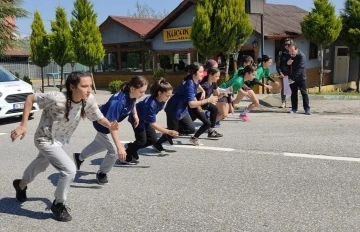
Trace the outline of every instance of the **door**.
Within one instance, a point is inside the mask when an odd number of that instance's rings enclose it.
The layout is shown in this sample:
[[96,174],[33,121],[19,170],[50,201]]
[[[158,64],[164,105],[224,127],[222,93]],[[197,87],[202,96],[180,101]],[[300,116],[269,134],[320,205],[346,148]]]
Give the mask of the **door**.
[[349,78],[349,68],[350,58],[349,54],[348,47],[342,46],[335,46],[335,53],[334,72],[334,84],[338,84],[347,83]]

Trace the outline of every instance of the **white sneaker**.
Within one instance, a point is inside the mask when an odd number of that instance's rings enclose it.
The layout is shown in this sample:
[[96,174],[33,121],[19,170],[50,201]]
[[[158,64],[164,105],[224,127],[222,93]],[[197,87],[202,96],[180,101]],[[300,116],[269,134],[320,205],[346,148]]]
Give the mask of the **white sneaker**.
[[205,145],[201,143],[198,138],[191,137],[193,138],[189,138],[191,139],[189,140],[192,145],[196,146],[200,146]]

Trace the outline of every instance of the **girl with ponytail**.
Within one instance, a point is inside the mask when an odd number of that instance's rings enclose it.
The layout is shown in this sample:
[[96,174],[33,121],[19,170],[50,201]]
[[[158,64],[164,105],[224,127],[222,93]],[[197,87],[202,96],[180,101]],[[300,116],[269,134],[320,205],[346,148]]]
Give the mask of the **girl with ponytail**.
[[150,89],[151,95],[147,97],[143,100],[136,104],[136,109],[138,114],[139,120],[139,124],[136,128],[134,125],[135,119],[131,114],[127,120],[132,124],[136,140],[133,142],[125,145],[127,154],[126,158],[126,162],[119,162],[122,164],[137,164],[139,159],[138,152],[139,149],[151,146],[157,141],[157,137],[156,130],[162,133],[173,137],[178,136],[178,132],[174,130],[170,130],[163,127],[156,122],[156,116],[164,107],[166,103],[172,95],[173,88],[169,82],[165,81],[164,77],[160,79],[153,83]]
[[[118,132],[116,131],[110,131],[105,127],[95,121],[93,125],[97,132],[93,142],[92,142],[81,151],[81,153],[74,153],[74,160],[78,171],[84,160],[100,152],[107,151],[107,153],[104,158],[96,175],[97,182],[101,185],[108,183],[107,174],[113,167],[117,159],[124,160],[126,159],[126,152],[119,139]],[[134,119],[133,124],[135,128],[138,126],[139,122],[135,105],[136,100],[144,96],[148,83],[147,79],[141,76],[135,76],[128,81],[123,83],[120,87],[119,92],[111,96],[109,100],[105,104],[100,107],[100,111],[104,114],[107,119],[112,122],[121,122],[132,113]]]
[[33,181],[38,174],[45,171],[50,164],[61,173],[58,181],[55,193],[55,199],[50,209],[54,213],[56,220],[65,222],[73,220],[67,208],[64,204],[71,184],[74,179],[76,172],[76,168],[74,163],[64,151],[63,146],[68,143],[70,138],[77,127],[81,118],[87,118],[100,124],[109,130],[117,132],[118,128],[118,123],[110,123],[101,113],[94,97],[91,93],[92,80],[90,72],[71,72],[67,78],[66,83],[66,93],[60,92],[34,93],[28,96],[25,102],[21,125],[11,132],[11,138],[13,142],[20,135],[22,140],[26,133],[28,119],[33,104],[38,103],[39,107],[43,110],[39,124],[34,137],[35,145],[39,151],[38,155],[25,170],[22,179],[17,179],[12,182],[16,192],[16,197],[18,201],[23,202],[27,201],[27,185]]

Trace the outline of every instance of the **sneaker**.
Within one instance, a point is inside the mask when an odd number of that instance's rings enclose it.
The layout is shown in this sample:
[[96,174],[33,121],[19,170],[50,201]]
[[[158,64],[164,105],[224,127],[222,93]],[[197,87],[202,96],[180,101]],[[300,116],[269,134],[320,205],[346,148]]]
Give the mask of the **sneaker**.
[[250,120],[246,114],[240,114],[239,117],[243,122],[249,122]]
[[27,201],[27,197],[26,193],[27,187],[26,187],[22,190],[21,190],[19,185],[21,180],[19,179],[17,179],[13,181],[13,185],[16,191],[16,199],[21,202],[23,202]]
[[161,153],[162,152],[165,150],[161,144],[153,144],[152,147],[157,151]]
[[279,108],[286,108],[286,103],[284,101]]
[[297,110],[292,110],[294,109],[290,110],[289,114],[290,113],[291,114],[296,114],[297,112]]
[[139,161],[133,158],[132,159],[131,161],[122,161],[118,159],[117,162],[117,164],[122,165],[136,165],[140,162]]
[[311,115],[311,114],[310,110],[306,110],[305,113],[305,115]]
[[223,135],[214,130],[213,131],[208,133],[208,138],[216,138],[223,137]]
[[65,222],[71,221],[72,219],[71,215],[67,212],[71,210],[70,209],[66,207],[63,203],[59,203],[55,205],[55,199],[53,203],[51,206],[51,211],[54,213],[56,220],[60,221]]
[[98,184],[101,185],[107,184],[108,183],[107,174],[106,174],[99,172],[96,174],[96,179]]
[[77,170],[80,170],[80,167],[84,161],[81,161],[80,158],[80,153],[74,153],[73,156],[74,161],[76,165]]
[[192,137],[191,137],[189,141],[190,141],[191,144],[195,146],[198,146],[205,145],[201,143],[198,138]]

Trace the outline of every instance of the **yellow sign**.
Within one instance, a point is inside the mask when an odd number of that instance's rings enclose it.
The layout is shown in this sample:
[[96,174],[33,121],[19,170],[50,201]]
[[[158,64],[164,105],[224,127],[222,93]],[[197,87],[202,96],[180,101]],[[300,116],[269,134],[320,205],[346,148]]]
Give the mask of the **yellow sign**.
[[188,41],[190,40],[191,28],[192,27],[181,27],[179,28],[175,28],[165,29],[163,30],[163,34],[164,42],[173,42]]

